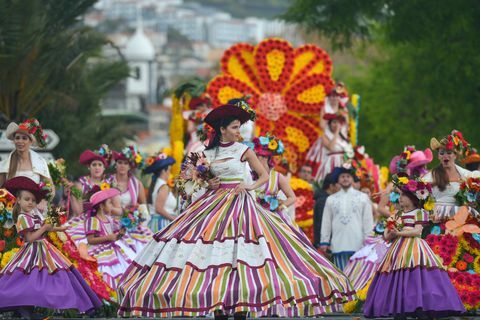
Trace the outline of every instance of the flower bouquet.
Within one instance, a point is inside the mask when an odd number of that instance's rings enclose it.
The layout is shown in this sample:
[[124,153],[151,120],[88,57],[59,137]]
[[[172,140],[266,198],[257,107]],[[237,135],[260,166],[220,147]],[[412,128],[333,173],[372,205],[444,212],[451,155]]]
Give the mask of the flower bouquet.
[[401,218],[401,216],[402,212],[400,211],[396,214],[392,216],[391,216],[386,219],[386,229],[391,230],[395,229],[399,230],[399,231],[403,229],[403,224]]
[[467,176],[466,180],[461,183],[459,192],[455,196],[456,201],[459,206],[467,206],[475,211],[475,214],[478,215],[477,209],[480,209],[480,177],[478,176],[472,175],[468,177]]
[[[54,185],[66,187],[68,182],[66,175],[66,168],[65,161],[62,157],[58,159],[48,163],[48,168]],[[76,187],[71,187],[70,190],[71,194],[77,199],[82,199],[82,194],[81,190]]]
[[145,221],[144,215],[140,209],[139,210],[139,206],[130,206],[126,208],[125,209],[121,217],[120,224],[121,226],[129,231],[136,229],[143,221]]
[[274,212],[278,209],[279,205],[279,201],[278,198],[272,195],[264,190],[260,190],[256,190],[257,199],[259,199],[259,203],[266,209],[271,211]]
[[64,224],[67,220],[67,216],[68,216],[66,211],[63,207],[59,206],[52,206],[48,208],[48,211],[45,220],[46,223],[51,224],[54,226],[60,226]]
[[14,196],[9,192],[5,189],[0,189],[0,252],[4,252],[18,246],[18,238],[16,232],[15,223],[13,219],[13,208],[16,200]]
[[179,176],[175,181],[175,188],[179,195],[185,200],[190,201],[193,194],[203,188],[208,187],[208,180],[214,177],[213,173],[211,171],[209,162],[206,158],[204,153],[191,153],[184,162],[181,167],[181,172]]

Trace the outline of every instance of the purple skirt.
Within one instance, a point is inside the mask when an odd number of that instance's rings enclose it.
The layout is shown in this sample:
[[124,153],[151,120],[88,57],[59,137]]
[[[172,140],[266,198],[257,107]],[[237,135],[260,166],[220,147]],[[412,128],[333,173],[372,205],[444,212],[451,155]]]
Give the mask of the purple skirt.
[[460,299],[458,294],[445,271],[437,268],[427,269],[419,267],[418,268],[397,270],[389,273],[379,273],[377,272],[370,286],[364,306],[364,313],[366,317],[383,317],[401,315],[414,315],[417,309],[421,309],[423,312],[432,317],[442,317],[459,314],[466,311]]
[[38,270],[37,267],[28,274],[19,269],[16,270],[10,274],[3,274],[0,278],[0,309],[13,309],[17,307],[32,306],[42,307],[52,309],[76,309],[82,312],[87,312],[91,310],[102,306],[101,301],[85,281],[77,270],[73,267],[67,270],[63,269],[58,269],[54,274],[49,274],[47,269]]

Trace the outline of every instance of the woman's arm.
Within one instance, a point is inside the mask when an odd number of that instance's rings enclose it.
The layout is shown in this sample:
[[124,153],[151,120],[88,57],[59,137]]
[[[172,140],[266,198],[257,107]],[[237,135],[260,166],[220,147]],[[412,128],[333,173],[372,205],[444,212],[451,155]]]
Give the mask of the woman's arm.
[[121,205],[121,203],[120,196],[115,196],[112,200],[113,207],[111,211],[111,214],[114,215],[119,216],[123,214],[123,209]]
[[165,204],[168,197],[170,191],[168,186],[166,185],[162,185],[158,191],[155,206],[155,211],[163,217],[171,221],[172,221],[176,218],[165,210]]
[[137,179],[139,193],[138,191],[138,203],[141,204],[146,204],[147,202],[145,191],[145,189],[141,181]]
[[279,184],[280,190],[284,193],[287,198],[287,199],[283,201],[281,205],[283,205],[286,207],[288,207],[294,204],[296,200],[296,198],[292,188],[291,187],[286,177],[281,174],[279,176]]
[[333,151],[339,137],[338,135],[338,131],[337,133],[334,133],[333,137],[331,140],[326,137],[326,135],[323,135],[322,137],[322,141],[323,145],[328,149],[326,150]]
[[[70,197],[70,202],[72,210],[74,214],[74,215],[78,215],[82,213],[83,211],[83,204],[82,199],[78,199],[73,196]],[[80,183],[76,182],[76,183],[72,184],[80,190],[82,190],[82,186]]]
[[237,188],[235,188],[236,192],[237,193],[241,191],[240,188],[242,188],[248,191],[250,190],[254,190],[261,186],[262,186],[267,182],[269,177],[267,172],[263,166],[258,159],[255,153],[250,149],[248,149],[245,153],[244,155],[244,159],[248,162],[251,168],[257,173],[258,177],[258,179],[252,184],[248,186],[237,186]]

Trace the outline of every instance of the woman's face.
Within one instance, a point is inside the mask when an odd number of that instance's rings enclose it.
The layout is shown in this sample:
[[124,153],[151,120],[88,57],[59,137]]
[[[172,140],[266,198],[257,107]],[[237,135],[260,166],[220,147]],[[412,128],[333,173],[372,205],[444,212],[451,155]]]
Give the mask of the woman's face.
[[452,150],[447,150],[444,148],[440,148],[438,151],[438,158],[441,164],[444,168],[449,168],[454,166],[455,162],[455,161],[457,157],[454,151]]
[[338,120],[331,120],[329,124],[329,127],[332,132],[336,132],[334,131],[338,130],[338,128],[340,124]]
[[30,149],[32,142],[32,141],[28,135],[23,133],[17,132],[14,136],[14,141],[15,147],[17,151],[22,152],[30,150]]
[[100,178],[102,177],[105,170],[104,163],[98,160],[95,160],[90,163],[89,168],[91,177],[96,178]]
[[128,161],[126,160],[117,160],[116,163],[116,170],[117,174],[119,174],[123,175],[128,174],[128,173],[130,169],[130,165]]
[[240,133],[240,129],[241,123],[239,120],[233,120],[226,128],[222,127],[220,128],[222,137],[222,140],[226,142],[234,142],[239,141],[240,137],[241,137]]

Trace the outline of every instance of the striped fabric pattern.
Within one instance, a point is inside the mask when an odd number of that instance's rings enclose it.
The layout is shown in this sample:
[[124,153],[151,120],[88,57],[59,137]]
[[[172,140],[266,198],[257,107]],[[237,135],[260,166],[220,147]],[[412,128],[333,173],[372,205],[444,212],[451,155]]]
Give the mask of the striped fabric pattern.
[[[57,249],[44,238],[31,242],[26,242],[12,258],[9,262],[0,272],[0,276],[4,274],[11,274],[16,270],[20,270],[28,274],[34,269],[42,270],[45,269],[51,274],[61,269],[68,270],[72,265],[68,259]],[[35,213],[30,214],[20,214],[17,220],[17,231],[21,236],[27,231],[34,231],[40,228],[43,223],[41,216]]]
[[[402,269],[410,269],[418,267],[444,269],[441,258],[434,253],[426,241],[418,237],[398,237],[392,244],[379,267],[379,272],[390,272]],[[412,228],[417,224],[424,224],[428,223],[428,213],[424,210],[416,210],[407,213],[403,213],[401,218],[404,225],[404,229]]]
[[296,316],[316,315],[337,308],[339,303],[350,301],[354,298],[354,290],[346,277],[312,247],[305,235],[283,221],[280,216],[262,208],[247,191],[236,195],[231,190],[239,182],[222,182],[220,189],[208,192],[195,202],[173,222],[157,234],[130,266],[121,279],[118,290],[121,303],[119,316],[147,316],[151,317],[200,316],[221,309],[228,313],[247,311],[253,316],[269,315]]

